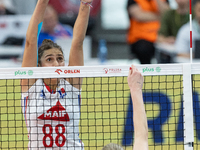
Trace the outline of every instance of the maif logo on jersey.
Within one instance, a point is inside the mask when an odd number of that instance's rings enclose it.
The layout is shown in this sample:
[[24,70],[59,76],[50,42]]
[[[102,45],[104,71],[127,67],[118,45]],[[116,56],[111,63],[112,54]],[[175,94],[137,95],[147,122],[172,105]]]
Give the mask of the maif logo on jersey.
[[70,121],[68,113],[67,113],[65,108],[61,105],[59,101],[58,101],[55,106],[54,106],[48,110],[40,116],[39,115],[38,119],[44,120],[48,120],[63,121]]

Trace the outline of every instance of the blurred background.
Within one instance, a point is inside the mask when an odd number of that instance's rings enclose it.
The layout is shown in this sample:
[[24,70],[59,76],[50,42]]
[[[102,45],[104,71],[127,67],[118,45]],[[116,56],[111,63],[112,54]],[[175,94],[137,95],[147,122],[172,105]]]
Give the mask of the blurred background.
[[[139,64],[140,62],[137,58],[137,56],[130,54],[129,44],[127,44],[127,31],[129,27],[129,16],[127,12],[127,0],[94,0],[93,7],[91,11],[89,24],[87,32],[87,36],[84,42],[84,54],[86,65],[98,65],[102,64],[115,65],[120,65],[134,63]],[[25,38],[28,25],[32,14],[36,4],[37,0],[0,0],[0,67],[20,67],[23,55],[24,43]],[[79,9],[80,0],[50,0],[50,4],[56,12],[58,16],[59,23],[61,24],[70,30],[70,26],[72,29]],[[163,54],[173,59],[163,63],[168,63],[181,62],[174,59],[176,55],[175,51],[173,46],[167,44],[167,46],[164,43],[164,51],[163,49],[163,45],[158,42],[155,42],[157,55],[153,56],[151,63],[162,63],[161,59]],[[67,60],[69,50],[72,36],[64,37],[59,37],[54,40],[62,46],[66,53],[65,55]],[[169,9],[176,9],[177,5],[176,0],[168,0]],[[104,51],[99,50],[104,46]],[[187,58],[184,62],[188,62]],[[165,47],[169,46],[168,48]],[[189,13],[188,16],[189,19]]]

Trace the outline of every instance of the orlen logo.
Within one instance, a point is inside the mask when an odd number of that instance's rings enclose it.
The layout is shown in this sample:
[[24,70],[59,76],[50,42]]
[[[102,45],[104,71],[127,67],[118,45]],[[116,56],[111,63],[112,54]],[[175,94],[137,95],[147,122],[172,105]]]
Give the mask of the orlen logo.
[[105,68],[103,69],[105,72],[105,74],[112,73],[121,73],[121,69],[119,68],[114,68],[116,69],[112,68],[112,69]]
[[64,70],[58,69],[54,72],[56,72],[60,75],[62,72],[66,74],[75,74],[80,73],[80,69],[68,70]]
[[58,69],[54,72],[57,72],[60,76],[60,72],[64,72],[60,69]]

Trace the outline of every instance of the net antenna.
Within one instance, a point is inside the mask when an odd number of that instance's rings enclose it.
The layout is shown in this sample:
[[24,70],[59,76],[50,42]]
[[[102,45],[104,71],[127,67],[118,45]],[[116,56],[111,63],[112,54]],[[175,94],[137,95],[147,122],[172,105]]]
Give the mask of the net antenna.
[[192,44],[192,0],[190,0],[189,4],[190,3],[189,5],[190,9],[190,16],[189,14],[190,22],[190,63],[194,62],[193,61],[193,57]]

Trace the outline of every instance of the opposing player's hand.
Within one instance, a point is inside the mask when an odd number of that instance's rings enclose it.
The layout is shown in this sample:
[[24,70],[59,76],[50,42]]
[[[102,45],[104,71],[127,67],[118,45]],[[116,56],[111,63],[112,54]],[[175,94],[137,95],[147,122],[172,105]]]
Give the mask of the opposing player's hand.
[[134,65],[132,65],[129,71],[129,74],[127,79],[129,87],[131,91],[135,91],[142,90],[143,84],[144,79],[142,75]]

